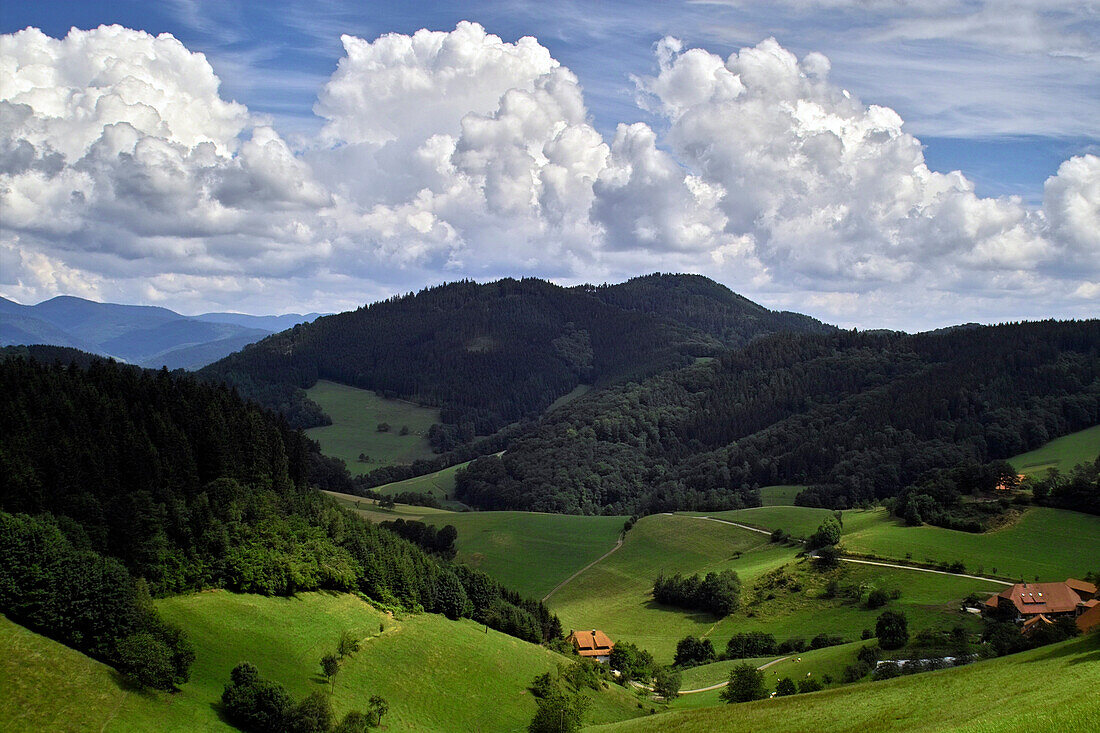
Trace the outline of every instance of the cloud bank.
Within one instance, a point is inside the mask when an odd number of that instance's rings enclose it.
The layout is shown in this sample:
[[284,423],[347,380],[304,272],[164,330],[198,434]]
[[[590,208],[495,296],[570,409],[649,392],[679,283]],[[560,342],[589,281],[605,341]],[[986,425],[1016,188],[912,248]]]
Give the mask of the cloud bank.
[[904,130],[902,118],[890,108],[864,103],[829,79],[830,61],[816,52],[799,59],[771,38],[724,58],[667,37],[655,45],[655,74],[635,80],[638,104],[661,124],[624,121],[608,141],[592,126],[579,80],[531,36],[509,43],[466,21],[451,31],[342,39],[345,55],[318,95],[313,111],[325,121],[318,137],[293,150],[267,120],[219,94],[220,81],[207,60],[175,39],[112,26],[51,38],[32,28],[0,39],[0,292],[27,303],[62,292],[127,301],[164,302],[183,309],[338,309],[447,278],[537,275],[570,282],[612,280],[658,269],[704,273],[770,305],[800,309],[843,324],[918,328],[963,320],[1096,314],[1100,288],[1100,158],[1090,154],[1068,159],[1046,183],[1042,209],[1013,198],[980,198],[963,174],[929,171],[919,141]]

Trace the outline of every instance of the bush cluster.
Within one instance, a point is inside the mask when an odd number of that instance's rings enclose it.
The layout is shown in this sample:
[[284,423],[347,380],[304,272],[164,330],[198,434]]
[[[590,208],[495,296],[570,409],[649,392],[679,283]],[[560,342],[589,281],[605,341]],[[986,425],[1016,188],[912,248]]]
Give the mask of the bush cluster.
[[740,604],[741,583],[735,571],[725,570],[718,572],[710,572],[702,577],[698,574],[686,577],[678,573],[669,577],[661,575],[654,581],[653,596],[657,602],[678,607],[709,612],[717,616],[725,616],[736,610]]

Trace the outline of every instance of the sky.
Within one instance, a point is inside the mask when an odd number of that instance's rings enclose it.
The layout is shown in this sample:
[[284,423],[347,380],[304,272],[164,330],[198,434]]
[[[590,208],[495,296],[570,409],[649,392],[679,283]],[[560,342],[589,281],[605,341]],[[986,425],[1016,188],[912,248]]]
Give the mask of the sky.
[[205,2],[84,2],[0,4],[0,295],[28,304],[66,293],[99,300],[162,305],[188,314],[221,309],[257,313],[336,311],[452,279],[538,276],[564,284],[610,282],[656,271],[700,272],[769,307],[800,311],[846,327],[922,330],[967,321],[1100,317],[1100,2],[821,0],[654,2]]

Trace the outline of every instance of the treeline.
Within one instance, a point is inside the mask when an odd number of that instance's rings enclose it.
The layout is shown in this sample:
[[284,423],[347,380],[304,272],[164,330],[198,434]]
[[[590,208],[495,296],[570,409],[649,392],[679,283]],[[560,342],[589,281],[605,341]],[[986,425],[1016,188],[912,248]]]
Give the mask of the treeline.
[[[991,527],[991,522],[1003,513],[1009,499],[997,500],[973,501],[975,497],[994,494],[998,491],[1015,488],[1019,482],[1016,470],[1003,460],[929,472],[919,481],[904,488],[891,504],[893,514],[913,527],[926,523],[960,531],[981,532]],[[972,497],[970,501],[963,502],[962,497]]]
[[502,457],[480,457],[458,476],[456,494],[464,503],[491,509],[528,509],[574,513],[647,513],[683,509],[737,508],[758,503],[755,487],[787,483],[812,485],[796,500],[802,505],[845,508],[889,498],[934,470],[1001,459],[1036,447],[1055,437],[1100,423],[1100,321],[1024,323],[920,335],[890,333],[782,334],[761,338],[711,361],[633,383],[615,386],[549,413],[532,431],[514,441]]
[[[11,357],[0,363],[0,475],[0,511],[37,516],[54,527],[76,551],[94,553],[125,571],[111,575],[122,588],[130,577],[142,579],[154,595],[217,587],[276,596],[320,589],[360,592],[379,602],[460,617],[465,616],[536,643],[562,635],[559,621],[540,603],[522,598],[482,573],[444,563],[392,532],[368,524],[310,486],[312,466],[333,467],[318,456],[316,445],[288,427],[281,418],[243,401],[228,389],[178,373],[152,372],[107,361],[93,361],[87,369]],[[29,569],[7,593],[3,612],[17,608],[11,599],[45,592],[57,578],[43,560],[28,555]],[[129,629],[131,625],[109,605],[84,608],[99,623]],[[65,620],[56,614],[39,614],[30,623],[51,636],[65,637]],[[5,554],[0,564],[15,562]]]
[[709,572],[704,577],[697,574],[687,577],[677,573],[671,576],[660,575],[655,581],[652,592],[654,598],[658,603],[707,612],[719,617],[727,616],[739,607],[741,584],[736,572],[732,570]]
[[296,702],[283,686],[277,682],[263,678],[256,667],[247,661],[232,669],[230,680],[223,691],[221,699],[225,715],[237,728],[252,733],[363,733],[380,725],[382,716],[388,708],[386,701],[377,695],[370,698],[371,706],[364,712],[351,710],[337,723],[332,709],[330,695],[317,691]]
[[1079,464],[1068,474],[1063,474],[1055,468],[1050,469],[1044,478],[1030,481],[1034,500],[1038,504],[1088,513],[1100,516],[1100,455],[1095,461]]
[[115,667],[147,686],[169,691],[188,680],[194,652],[184,632],[159,618],[144,582],[135,582],[122,563],[85,547],[74,547],[51,516],[34,517],[0,511],[0,608],[9,618]]
[[399,519],[392,521],[381,522],[380,526],[417,545],[428,552],[448,560],[453,559],[456,553],[455,542],[457,538],[457,529],[452,525],[446,525],[440,528],[414,520]]
[[640,378],[747,341],[757,335],[784,329],[818,331],[830,328],[802,315],[773,313],[736,295],[716,283],[697,276],[654,275],[613,286],[564,288],[539,279],[505,280],[484,284],[467,281],[445,284],[317,320],[270,337],[200,371],[204,376],[234,384],[243,394],[281,412],[298,428],[322,424],[325,419],[302,391],[323,378],[440,408],[443,421],[428,437],[442,453],[522,419],[539,415],[556,399],[581,384],[603,384],[627,378]]

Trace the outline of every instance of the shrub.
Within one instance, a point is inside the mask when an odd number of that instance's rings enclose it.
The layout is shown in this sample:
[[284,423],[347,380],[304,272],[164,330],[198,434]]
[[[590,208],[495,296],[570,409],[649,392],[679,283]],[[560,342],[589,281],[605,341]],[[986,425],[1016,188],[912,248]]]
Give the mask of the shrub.
[[678,667],[691,667],[715,661],[716,657],[712,642],[708,639],[697,638],[692,636],[687,636],[678,642],[673,664]]
[[765,676],[763,671],[759,670],[747,663],[741,663],[731,670],[728,684],[719,694],[720,699],[727,703],[746,702],[766,698],[768,693],[764,680]]
[[876,635],[882,648],[887,649],[895,649],[900,648],[908,642],[909,637],[907,619],[903,613],[891,611],[881,613],[876,622]]
[[804,694],[819,691],[822,689],[822,683],[813,678],[806,678],[799,682],[799,691]]
[[869,609],[876,609],[885,606],[889,600],[888,594],[884,590],[876,589],[869,593],[866,604]]
[[763,632],[755,631],[751,632],[734,634],[727,643],[726,650],[726,658],[737,659],[768,656],[777,653],[778,646],[773,635]]
[[788,677],[785,677],[778,680],[776,687],[776,696],[787,696],[797,694],[797,689],[794,682]]

